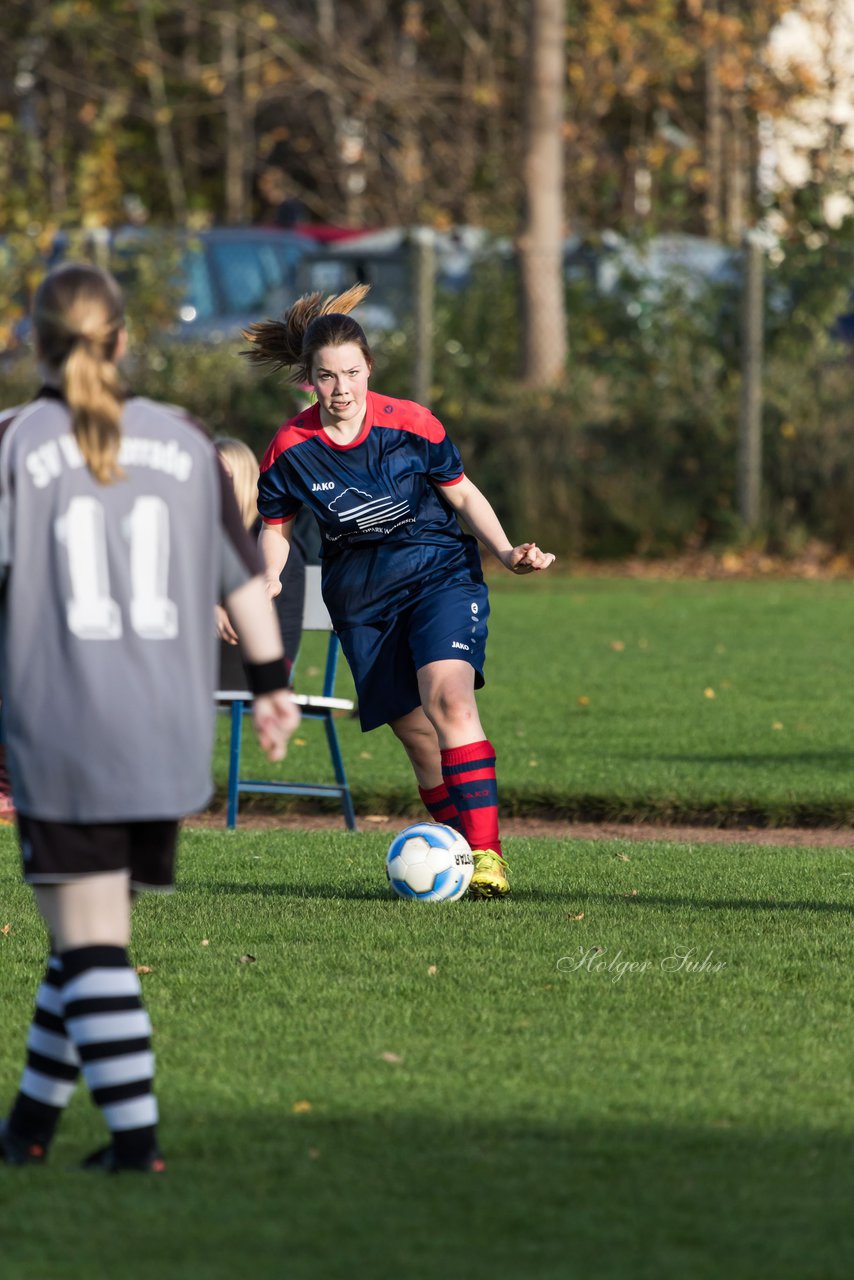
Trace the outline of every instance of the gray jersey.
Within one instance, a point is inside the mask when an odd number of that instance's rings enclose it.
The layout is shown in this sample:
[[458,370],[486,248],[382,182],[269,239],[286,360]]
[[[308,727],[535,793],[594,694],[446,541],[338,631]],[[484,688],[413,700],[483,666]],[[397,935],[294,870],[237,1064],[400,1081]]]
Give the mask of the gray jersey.
[[0,572],[5,578],[0,605],[0,679],[8,763],[16,806],[22,814],[48,821],[105,822],[176,818],[204,807],[209,798],[217,647],[214,625],[214,604],[261,570],[257,550],[245,534],[231,489],[210,440],[180,409],[135,397],[124,404],[120,463],[126,477],[106,486],[94,481],[72,435],[69,412],[59,396],[45,389],[36,401],[0,416]]

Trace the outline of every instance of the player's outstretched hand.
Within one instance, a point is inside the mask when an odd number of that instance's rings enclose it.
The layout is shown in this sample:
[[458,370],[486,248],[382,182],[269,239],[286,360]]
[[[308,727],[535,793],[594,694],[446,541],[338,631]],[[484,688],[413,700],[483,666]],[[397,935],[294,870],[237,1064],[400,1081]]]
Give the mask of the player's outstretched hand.
[[555,562],[555,554],[544,552],[534,543],[523,543],[513,548],[508,552],[504,561],[507,568],[518,574],[523,574],[545,570]]
[[259,695],[253,701],[253,722],[259,744],[271,762],[279,762],[285,758],[289,740],[300,723],[301,715],[298,705],[289,691],[283,689],[270,694]]
[[220,605],[215,605],[215,625],[217,634],[220,639],[231,645],[236,645],[238,642],[238,636],[232,625],[225,609]]

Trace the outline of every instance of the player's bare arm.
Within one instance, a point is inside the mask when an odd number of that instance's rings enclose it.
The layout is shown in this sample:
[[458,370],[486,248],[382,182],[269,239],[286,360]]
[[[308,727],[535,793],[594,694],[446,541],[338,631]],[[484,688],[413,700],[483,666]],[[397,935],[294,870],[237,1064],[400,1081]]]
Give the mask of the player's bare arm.
[[[282,524],[264,524],[259,535],[259,543],[265,567],[264,581],[267,598],[271,600],[281,592],[280,576],[289,557],[291,542],[292,520]],[[235,621],[223,607],[217,606],[215,613],[215,625],[218,637],[229,644],[236,645],[240,642]],[[270,536],[265,540],[265,530]]]
[[293,523],[292,519],[279,523],[271,523],[263,522],[259,538],[259,542],[265,569],[265,582],[268,599],[272,599],[280,594],[281,588],[280,576],[287,562],[290,551]]
[[238,645],[238,637],[232,625],[225,608],[218,604],[215,608],[214,617],[215,629],[218,637],[224,642],[234,646]]
[[519,574],[541,571],[548,568],[556,559],[552,553],[543,552],[533,541],[512,546],[491,504],[474,483],[464,476],[456,485],[442,486],[441,491],[443,497],[465,521],[474,534],[507,569]]
[[[259,667],[283,659],[280,629],[262,578],[259,574],[233,592],[226,598],[226,607],[240,638],[241,652],[245,662]],[[253,703],[253,723],[260,746],[270,760],[276,762],[285,758],[288,741],[300,723],[300,711],[291,693],[285,687],[256,693]]]

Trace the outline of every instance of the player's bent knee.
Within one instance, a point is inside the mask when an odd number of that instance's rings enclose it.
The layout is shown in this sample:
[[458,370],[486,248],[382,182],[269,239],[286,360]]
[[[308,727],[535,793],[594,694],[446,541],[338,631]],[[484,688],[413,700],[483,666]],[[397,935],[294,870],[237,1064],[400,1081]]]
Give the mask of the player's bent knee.
[[459,694],[454,691],[443,691],[431,700],[430,706],[424,708],[437,729],[446,730],[450,727],[463,728],[478,721],[478,712],[474,698],[467,694]]

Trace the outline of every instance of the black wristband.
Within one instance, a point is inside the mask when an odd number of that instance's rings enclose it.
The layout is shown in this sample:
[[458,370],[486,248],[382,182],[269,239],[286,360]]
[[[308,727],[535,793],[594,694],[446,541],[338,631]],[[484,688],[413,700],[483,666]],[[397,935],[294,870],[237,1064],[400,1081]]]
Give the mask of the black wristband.
[[290,672],[290,664],[286,658],[280,658],[263,663],[243,662],[249,687],[254,696],[258,696],[271,693],[288,687]]

